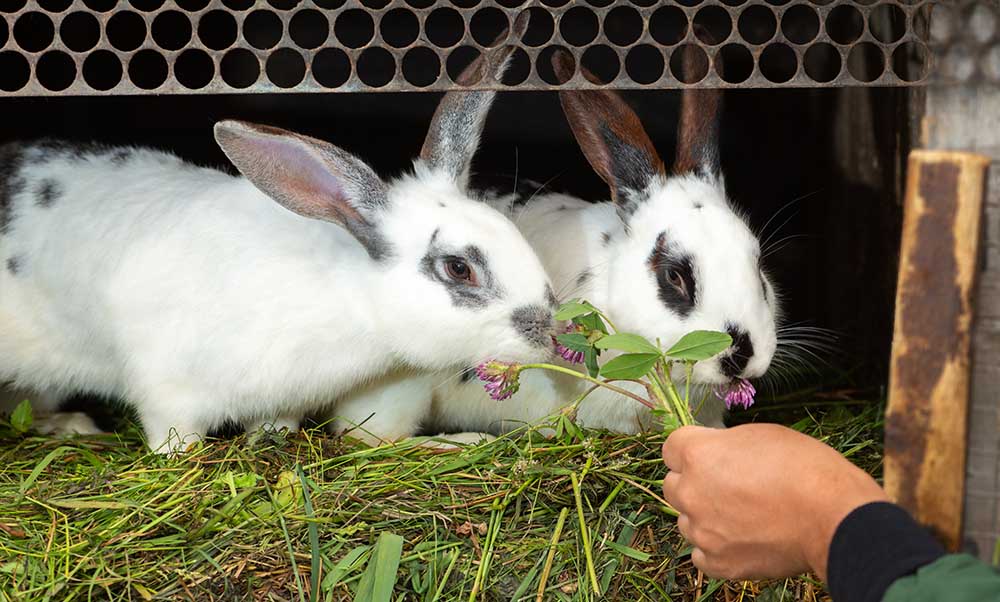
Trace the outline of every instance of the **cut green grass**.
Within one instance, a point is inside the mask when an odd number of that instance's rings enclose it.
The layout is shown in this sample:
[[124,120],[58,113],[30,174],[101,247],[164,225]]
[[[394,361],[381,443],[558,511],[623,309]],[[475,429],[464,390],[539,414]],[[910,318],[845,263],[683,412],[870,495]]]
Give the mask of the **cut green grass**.
[[[310,430],[287,437],[267,434],[206,442],[174,460],[146,452],[134,426],[117,435],[59,440],[17,432],[8,423],[0,428],[0,600],[372,600],[376,601],[695,600],[826,600],[822,586],[806,577],[766,583],[712,581],[702,576],[690,563],[690,549],[676,531],[674,519],[657,498],[664,471],[659,454],[661,435],[617,436],[587,430],[548,440],[531,431],[455,451],[437,451],[417,446],[416,440],[375,448]],[[881,407],[877,404],[826,402],[797,409],[761,408],[745,417],[783,422],[828,442],[872,474],[881,472]]]

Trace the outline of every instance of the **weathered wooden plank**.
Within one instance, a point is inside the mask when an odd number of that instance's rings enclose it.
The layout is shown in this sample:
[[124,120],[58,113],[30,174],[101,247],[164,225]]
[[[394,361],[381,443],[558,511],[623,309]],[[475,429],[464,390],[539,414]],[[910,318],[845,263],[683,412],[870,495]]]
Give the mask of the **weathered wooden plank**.
[[967,466],[969,490],[965,504],[963,550],[977,555],[984,560],[990,560],[1000,534],[1000,476],[992,480],[984,475],[1000,475],[1000,412],[996,411],[1000,401],[1000,263],[1000,163],[1000,88],[974,84],[962,86],[936,86],[926,89],[922,147],[933,149],[973,151],[991,156],[994,162],[989,175],[983,233],[985,246],[979,279],[973,331],[973,369],[970,408],[969,452]]
[[904,211],[886,430],[885,487],[890,496],[916,516],[919,521],[932,527],[949,547],[957,550],[961,534],[966,455],[967,411],[970,383],[970,351],[974,288],[976,279],[985,178],[989,158],[978,154],[941,151],[915,151],[910,154]]

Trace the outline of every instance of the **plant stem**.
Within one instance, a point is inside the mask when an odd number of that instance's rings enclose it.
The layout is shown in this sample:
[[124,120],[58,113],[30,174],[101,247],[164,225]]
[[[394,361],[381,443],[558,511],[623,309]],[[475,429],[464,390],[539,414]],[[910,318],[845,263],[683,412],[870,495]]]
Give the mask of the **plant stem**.
[[[672,381],[669,377],[664,369],[663,363],[658,363],[655,370],[650,373],[651,377],[656,380],[658,385],[663,388],[672,405],[672,409],[680,422],[683,426],[692,425],[693,421],[690,415],[690,411],[689,406],[684,405]],[[667,371],[671,367],[668,362]]]
[[651,409],[655,409],[655,405],[648,400],[628,391],[574,370],[553,364],[540,363],[534,364],[525,364],[520,366],[520,370],[529,369],[543,369],[561,373],[587,381],[633,399]]
[[591,547],[590,534],[584,516],[580,483],[575,472],[570,475],[575,499],[580,527],[581,537],[584,548],[587,569],[594,592],[599,596],[601,594],[599,582],[597,578]]

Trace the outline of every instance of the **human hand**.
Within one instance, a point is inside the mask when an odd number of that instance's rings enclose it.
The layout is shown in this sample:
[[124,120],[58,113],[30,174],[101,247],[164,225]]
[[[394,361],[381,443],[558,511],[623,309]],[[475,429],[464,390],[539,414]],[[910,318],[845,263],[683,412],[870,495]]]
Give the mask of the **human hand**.
[[693,546],[692,559],[695,565],[711,576],[726,578],[777,578],[798,574],[810,569],[825,580],[830,542],[840,522],[854,509],[869,502],[887,500],[886,494],[871,477],[828,446],[794,430],[771,424],[749,424],[723,430],[688,426],[673,432],[663,446],[663,460],[670,470],[663,483],[664,498],[679,512],[678,529]]

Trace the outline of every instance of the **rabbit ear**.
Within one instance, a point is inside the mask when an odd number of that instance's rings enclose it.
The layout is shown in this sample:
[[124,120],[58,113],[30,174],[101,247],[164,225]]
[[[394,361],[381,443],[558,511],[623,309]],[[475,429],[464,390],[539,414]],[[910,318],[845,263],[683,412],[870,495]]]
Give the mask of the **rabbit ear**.
[[[717,179],[721,174],[718,140],[722,93],[720,89],[685,88],[682,93],[681,110],[678,128],[676,157],[672,172],[678,175],[691,174]],[[698,59],[705,58],[703,54],[699,55],[695,47],[687,46],[680,49],[684,74],[694,73],[699,70]]]
[[260,190],[286,208],[302,216],[336,223],[342,226],[362,244],[373,259],[378,260],[390,251],[375,226],[376,215],[388,205],[385,185],[369,166],[350,154],[328,143],[269,126],[228,120],[217,123],[214,129],[216,141],[238,170]]
[[[487,114],[496,95],[494,90],[477,91],[454,91],[446,93],[435,112],[419,157],[432,170],[443,171],[464,190],[468,182],[471,162],[479,143]],[[512,32],[503,31],[494,42],[493,46],[464,69],[457,80],[458,85],[472,85],[486,78],[494,78],[499,82],[509,65],[515,46],[501,44],[508,36],[513,40],[520,40],[527,28],[529,17],[529,11],[524,11],[516,18]]]
[[[609,90],[565,90],[559,92],[560,101],[574,136],[588,161],[598,174],[610,186],[612,198],[623,221],[627,220],[647,197],[648,186],[653,179],[665,172],[664,166],[637,115],[617,93]],[[559,81],[568,81],[573,75],[573,59],[566,51],[558,50],[552,56],[554,70]],[[597,83],[597,78],[581,67],[584,78]]]

